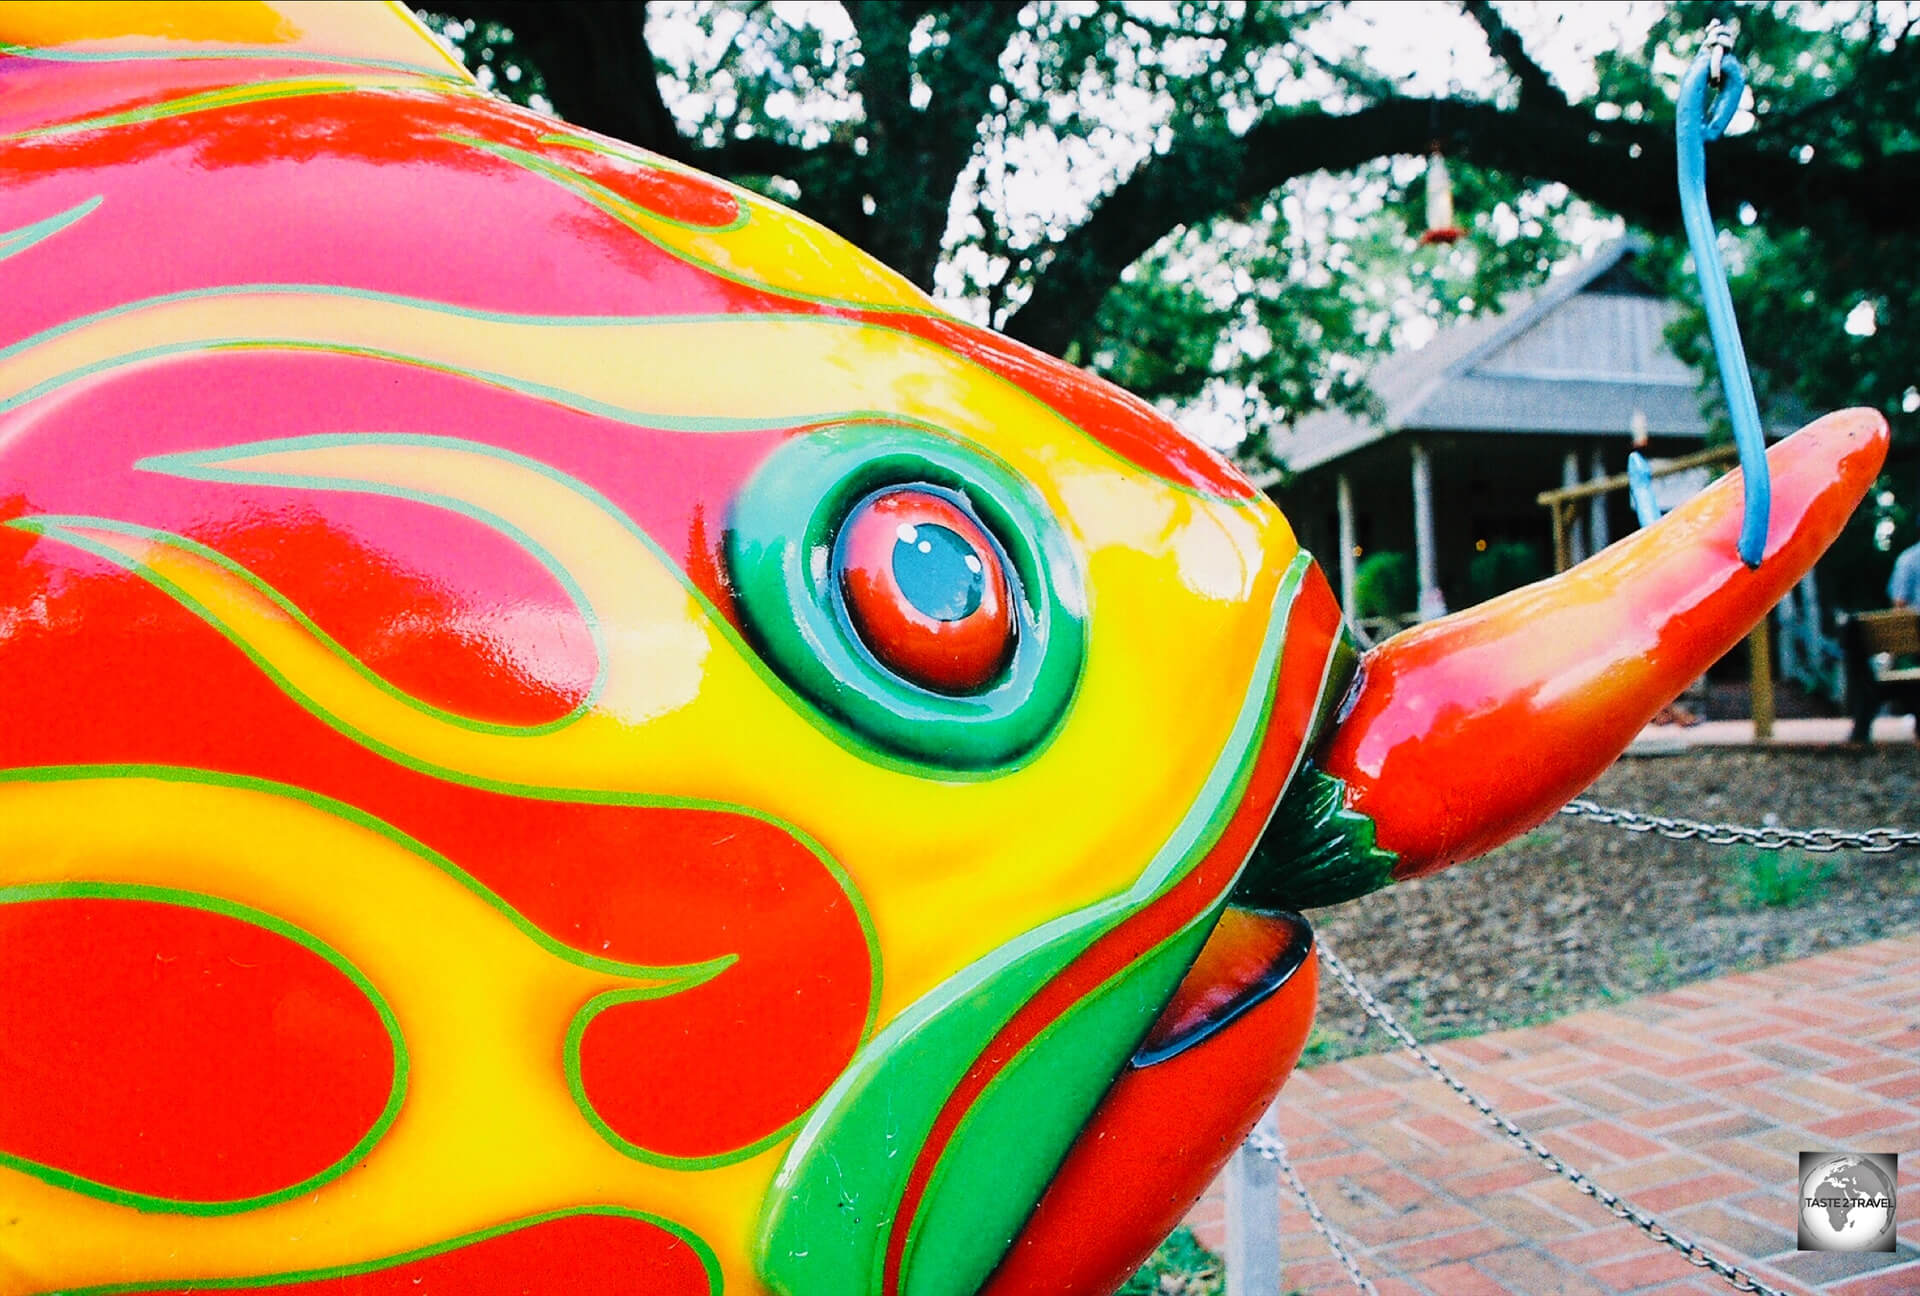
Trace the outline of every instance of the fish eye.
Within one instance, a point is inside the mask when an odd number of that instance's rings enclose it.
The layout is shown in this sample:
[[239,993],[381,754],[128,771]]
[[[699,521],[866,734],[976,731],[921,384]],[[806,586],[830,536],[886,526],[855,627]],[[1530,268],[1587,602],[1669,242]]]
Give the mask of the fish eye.
[[784,443],[751,475],[731,508],[726,545],[730,581],[748,643],[828,730],[854,749],[956,771],[1003,771],[1035,753],[1054,733],[1077,688],[1084,651],[1085,598],[1077,558],[1043,498],[1006,465],[967,445],[924,428],[864,422],[811,430]]
[[911,683],[947,694],[971,694],[986,686],[1002,671],[1016,634],[1006,562],[999,549],[960,498],[931,486],[919,485],[878,491],[857,504],[843,525],[837,545],[836,573],[847,615],[859,638],[881,663]]

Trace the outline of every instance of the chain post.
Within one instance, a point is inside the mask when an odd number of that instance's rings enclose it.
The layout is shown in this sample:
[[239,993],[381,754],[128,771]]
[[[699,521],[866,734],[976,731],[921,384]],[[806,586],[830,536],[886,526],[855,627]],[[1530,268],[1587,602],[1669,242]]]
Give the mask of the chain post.
[[1343,1267],[1352,1286],[1364,1296],[1378,1296],[1377,1289],[1361,1270],[1337,1233],[1327,1221],[1288,1156],[1284,1143],[1275,1132],[1270,1131],[1263,1120],[1248,1137],[1244,1146],[1261,1158],[1276,1165],[1300,1201],[1314,1227]]
[[[1651,1239],[1676,1250],[1694,1267],[1710,1270],[1738,1291],[1756,1296],[1789,1296],[1691,1239],[1676,1232],[1568,1164],[1459,1080],[1366,989],[1333,951],[1322,934],[1315,935],[1319,960],[1363,1010],[1432,1074],[1508,1138],[1618,1218],[1635,1225]],[[1582,798],[1563,805],[1561,814],[1638,833],[1654,833],[1673,840],[1695,840],[1714,845],[1749,845],[1764,849],[1794,848],[1821,854],[1847,849],[1881,855],[1904,849],[1920,849],[1920,831],[1886,827],[1852,830],[1829,828],[1797,829],[1769,825],[1760,827],[1693,820],[1610,807]],[[1243,1148],[1277,1165],[1357,1291],[1373,1296],[1378,1293],[1318,1208],[1277,1135],[1261,1125],[1250,1134]]]

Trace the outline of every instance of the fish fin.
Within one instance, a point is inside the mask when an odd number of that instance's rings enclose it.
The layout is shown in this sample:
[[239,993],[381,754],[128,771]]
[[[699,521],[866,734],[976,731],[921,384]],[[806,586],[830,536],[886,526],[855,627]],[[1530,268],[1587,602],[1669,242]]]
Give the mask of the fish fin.
[[1267,911],[1303,910],[1344,902],[1390,885],[1398,855],[1378,845],[1372,818],[1346,806],[1347,786],[1341,778],[1309,764],[1298,771],[1232,896],[1234,906]]

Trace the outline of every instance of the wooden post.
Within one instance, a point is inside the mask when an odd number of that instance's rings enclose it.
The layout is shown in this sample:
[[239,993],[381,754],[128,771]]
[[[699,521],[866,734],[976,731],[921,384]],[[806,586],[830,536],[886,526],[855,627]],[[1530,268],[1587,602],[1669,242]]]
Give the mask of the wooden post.
[[[1277,1166],[1243,1143],[1229,1161],[1226,1185],[1226,1296],[1273,1296],[1285,1290],[1281,1280],[1280,1235],[1280,1180]],[[1271,1106],[1256,1126],[1277,1137],[1276,1111]]]
[[[1603,493],[1597,493],[1590,497],[1588,525],[1590,543],[1592,552],[1597,553],[1611,545],[1611,535],[1607,507],[1607,496]],[[1596,484],[1606,482],[1608,475],[1605,468],[1605,457],[1601,448],[1595,447],[1590,453],[1588,482]]]
[[1563,502],[1557,498],[1549,503],[1552,525],[1555,568],[1556,574],[1566,571],[1572,565],[1569,539]]
[[[1555,530],[1555,569],[1563,571],[1573,563],[1576,545],[1572,533],[1578,502],[1599,494],[1628,489],[1629,483],[1624,473],[1539,493],[1536,497],[1537,504],[1550,510]],[[1657,478],[1685,471],[1698,466],[1732,461],[1738,456],[1735,448],[1728,444],[1673,459],[1653,468],[1652,475]]]
[[1343,609],[1350,619],[1357,615],[1354,602],[1357,566],[1355,551],[1358,545],[1356,520],[1350,479],[1343,470],[1337,474],[1336,481],[1340,549],[1339,568],[1341,583],[1340,593]]
[[1773,737],[1775,710],[1772,672],[1770,656],[1769,614],[1761,618],[1748,637],[1750,656],[1750,692],[1755,741],[1769,741]]
[[[1570,513],[1566,526],[1568,536],[1569,566],[1584,560],[1588,556],[1585,540],[1585,531],[1577,513]],[[1563,457],[1562,491],[1581,486],[1581,473],[1578,451],[1568,450]]]
[[1418,440],[1411,443],[1411,464],[1418,584],[1418,612],[1424,620],[1446,614],[1444,598],[1439,589],[1430,461],[1426,446]]

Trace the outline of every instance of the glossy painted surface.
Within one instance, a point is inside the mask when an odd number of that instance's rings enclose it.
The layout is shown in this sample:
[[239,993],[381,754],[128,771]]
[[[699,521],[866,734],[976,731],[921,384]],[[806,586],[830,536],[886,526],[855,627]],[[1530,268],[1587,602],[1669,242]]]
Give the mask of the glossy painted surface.
[[[807,1249],[839,1267],[811,1291],[869,1290],[850,1258],[893,1255],[883,1286],[940,1290],[939,1267],[906,1256],[977,1234],[969,1264],[988,1270],[1204,940],[1245,851],[1299,756],[1337,620],[1282,520],[1239,479],[1137,401],[941,313],[899,277],[765,200],[483,97],[393,11],[236,5],[0,9],[0,895],[100,886],[133,899],[7,905],[38,976],[8,982],[8,1121],[0,1123],[1,1290],[325,1285],[402,1274],[444,1287],[504,1246],[552,1283],[618,1251],[591,1229],[530,1221],[581,1208],[642,1251],[684,1235],[735,1293],[779,1283],[781,1221],[858,1198],[860,1223]],[[812,567],[860,501],[888,489],[925,491],[958,511],[936,522],[984,561],[950,610],[925,571],[861,593]],[[1007,1102],[1039,1079],[1063,1097],[1022,1141],[1029,1195],[983,1227],[961,1183],[1004,1152]],[[915,595],[978,638],[927,665]],[[858,699],[821,660],[796,624],[826,625],[867,682]],[[148,983],[136,969],[243,964],[244,981]],[[142,1016],[195,1022],[221,1044],[113,1027]],[[159,1110],[173,1132],[138,1165],[127,1148]],[[100,951],[41,968],[53,931]],[[245,1164],[195,1162],[238,1138],[261,1151]],[[649,1290],[705,1290],[698,1263]],[[251,1112],[317,1110],[276,1134]],[[168,1090],[136,1079],[195,1055]],[[247,1079],[262,1054],[307,1061]],[[61,1033],[84,995],[91,1026]]]
[[1015,625],[1009,604],[1007,561],[961,501],[927,491],[893,489],[868,498],[844,521],[837,558],[847,611],[858,636],[886,668],[909,682],[940,692],[967,694],[987,686],[1002,668],[1014,644]]
[[[986,1296],[1047,1296],[1060,1291],[1110,1292],[1127,1278],[1185,1215],[1273,1100],[1307,1040],[1313,1021],[1317,975],[1308,925],[1295,915],[1270,916],[1229,909],[1196,964],[1194,982],[1180,998],[1189,1028],[1203,1019],[1220,1029],[1190,1031],[1184,1048],[1150,1061],[1144,1048],[1102,1101],[1006,1260],[985,1289]],[[1225,973],[1234,992],[1216,997],[1210,974]]]
[[[834,236],[755,195],[482,96],[395,6],[0,4],[0,1156],[0,1296],[57,1290],[589,1291],[613,1281],[658,1293],[963,1296],[982,1290],[1102,1291],[1152,1246],[1281,1085],[1305,1035],[1313,990],[1303,922],[1244,912],[1359,894],[1438,832],[1449,858],[1547,809],[1561,782],[1536,781],[1527,810],[1428,791],[1508,752],[1565,740],[1548,706],[1470,708],[1437,724],[1426,692],[1392,685],[1437,670],[1421,633],[1380,652],[1322,768],[1306,764],[1346,699],[1353,658],[1333,595],[1280,516],[1232,470],[1133,397],[959,320]],[[1718,643],[1737,612],[1660,589],[1684,615],[1656,636]],[[1470,656],[1478,689],[1511,657],[1526,690],[1538,656],[1521,624]],[[1836,498],[1759,575],[1783,587],[1824,540]],[[1719,541],[1667,522],[1656,572],[1689,569],[1675,544]],[[1857,478],[1855,451],[1816,437],[1823,455]],[[1576,573],[1547,603],[1610,585]]]
[[1479,854],[1543,821],[1593,780],[1661,708],[1737,643],[1829,546],[1884,463],[1889,429],[1877,412],[1855,410],[1829,415],[1771,448],[1772,520],[1764,561],[1748,571],[1737,552],[1744,510],[1740,474],[1731,473],[1652,527],[1638,531],[1563,575],[1401,634],[1367,656],[1349,712],[1320,760],[1326,771],[1346,781],[1349,806],[1372,817],[1379,846],[1396,855],[1395,877],[1416,876]]

